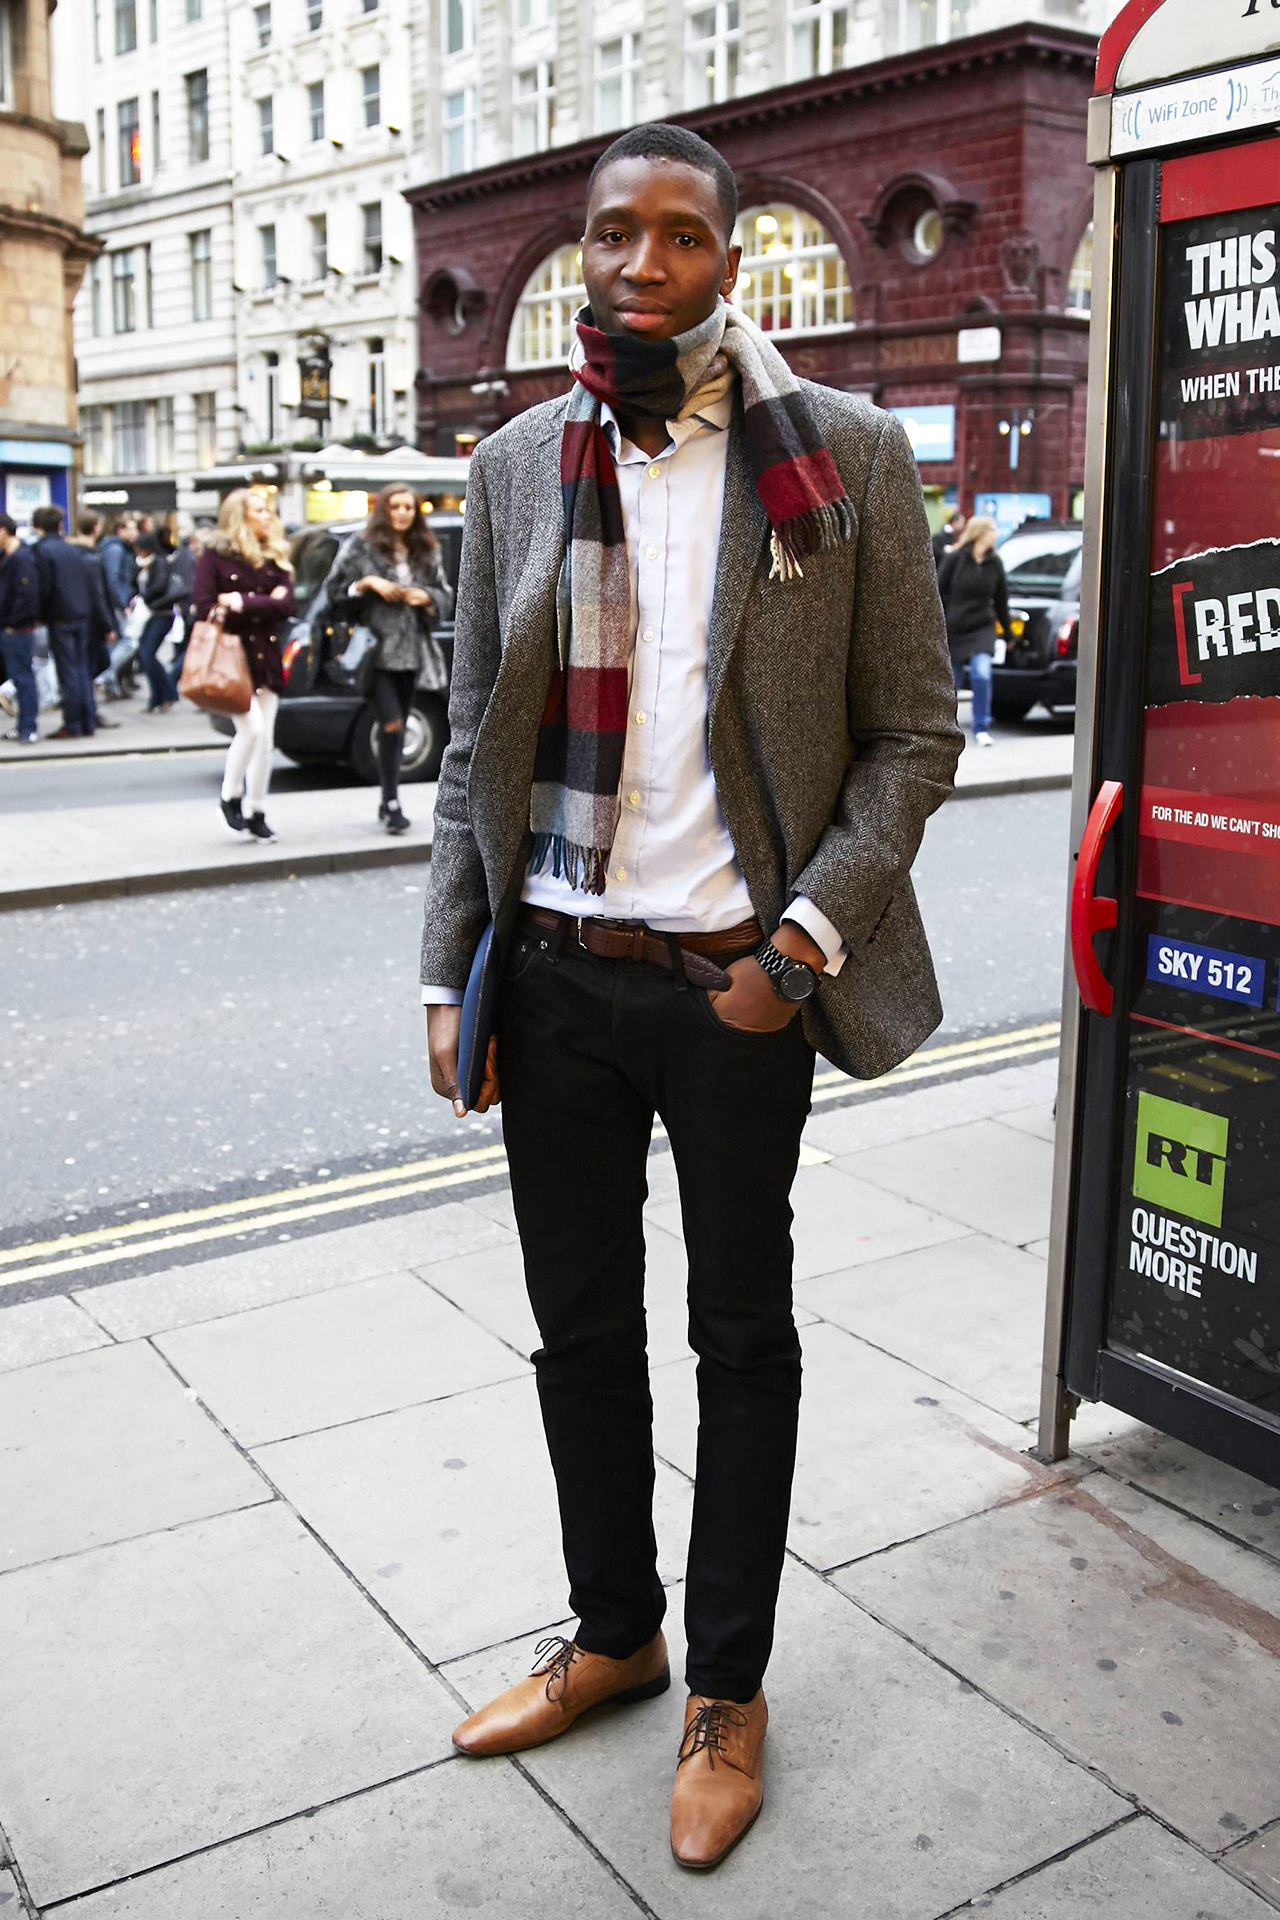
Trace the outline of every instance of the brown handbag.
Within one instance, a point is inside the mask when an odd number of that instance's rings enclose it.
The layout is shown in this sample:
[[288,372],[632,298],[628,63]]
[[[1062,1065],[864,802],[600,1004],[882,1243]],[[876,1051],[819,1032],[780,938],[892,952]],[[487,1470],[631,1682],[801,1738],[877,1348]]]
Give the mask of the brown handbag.
[[214,608],[211,618],[194,622],[184,658],[179,685],[180,694],[204,711],[229,715],[247,713],[252,703],[253,687],[245,651],[239,638],[224,631],[222,608]]

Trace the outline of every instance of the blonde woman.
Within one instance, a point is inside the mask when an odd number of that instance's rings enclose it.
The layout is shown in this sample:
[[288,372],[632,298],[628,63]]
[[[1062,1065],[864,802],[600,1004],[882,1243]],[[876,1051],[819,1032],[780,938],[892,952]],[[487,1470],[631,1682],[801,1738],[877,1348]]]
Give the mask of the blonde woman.
[[968,520],[956,544],[944,559],[938,577],[956,686],[960,689],[967,668],[972,694],[972,720],[974,743],[980,747],[990,747],[992,667],[998,617],[1007,636],[1011,628],[1005,569],[995,550],[997,531],[995,520],[975,515]]
[[215,534],[196,559],[194,587],[195,617],[206,620],[219,608],[227,631],[241,638],[255,691],[248,713],[234,716],[235,734],[228,751],[221,792],[221,813],[228,830],[267,843],[275,838],[264,817],[277,709],[284,682],[278,635],[281,624],[294,610],[294,588],[286,538],[265,493],[244,487],[231,492],[222,503]]

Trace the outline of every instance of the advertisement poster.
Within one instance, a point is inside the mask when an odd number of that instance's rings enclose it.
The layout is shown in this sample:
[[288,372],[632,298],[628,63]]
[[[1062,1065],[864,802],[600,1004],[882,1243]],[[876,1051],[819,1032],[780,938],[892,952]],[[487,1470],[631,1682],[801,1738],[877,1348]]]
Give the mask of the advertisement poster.
[[1144,738],[1138,827],[1137,938],[1128,997],[1129,1037],[1121,1195],[1110,1309],[1109,1340],[1280,1417],[1280,142],[1240,151],[1240,202],[1255,198],[1270,174],[1266,204],[1232,209],[1230,180],[1214,179],[1206,205],[1160,231],[1159,393],[1150,590],[1144,646]]

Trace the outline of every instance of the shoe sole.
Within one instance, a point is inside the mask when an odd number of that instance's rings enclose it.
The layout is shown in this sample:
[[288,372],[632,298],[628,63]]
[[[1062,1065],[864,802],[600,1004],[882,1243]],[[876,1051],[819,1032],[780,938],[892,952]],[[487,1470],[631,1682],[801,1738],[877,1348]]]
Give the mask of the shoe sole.
[[490,1747],[480,1750],[460,1746],[456,1741],[452,1743],[456,1752],[466,1758],[478,1760],[532,1750],[564,1736],[585,1718],[606,1706],[621,1706],[638,1703],[661,1695],[669,1689],[671,1683],[669,1669],[656,1679],[608,1697],[584,1709],[571,1720],[539,1740],[525,1741],[515,1745]]
[[677,1854],[673,1845],[671,1849],[673,1861],[683,1869],[690,1872],[711,1872],[724,1861],[749,1833],[763,1810],[763,1800],[751,1817],[751,1818],[723,1851],[712,1859],[705,1861],[688,1861]]

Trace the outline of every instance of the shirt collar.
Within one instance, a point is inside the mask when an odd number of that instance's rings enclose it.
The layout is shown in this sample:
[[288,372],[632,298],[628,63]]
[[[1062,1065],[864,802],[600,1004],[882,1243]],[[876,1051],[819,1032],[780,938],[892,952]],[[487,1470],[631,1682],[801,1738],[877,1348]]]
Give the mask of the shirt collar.
[[[701,431],[725,431],[731,426],[733,395],[731,391],[681,420],[668,419],[666,423],[671,439],[677,447],[686,439]],[[602,400],[600,404],[600,422],[607,434],[612,452],[617,459],[619,444],[623,437],[615,412],[609,402]],[[636,458],[649,459],[642,451],[636,449]]]

